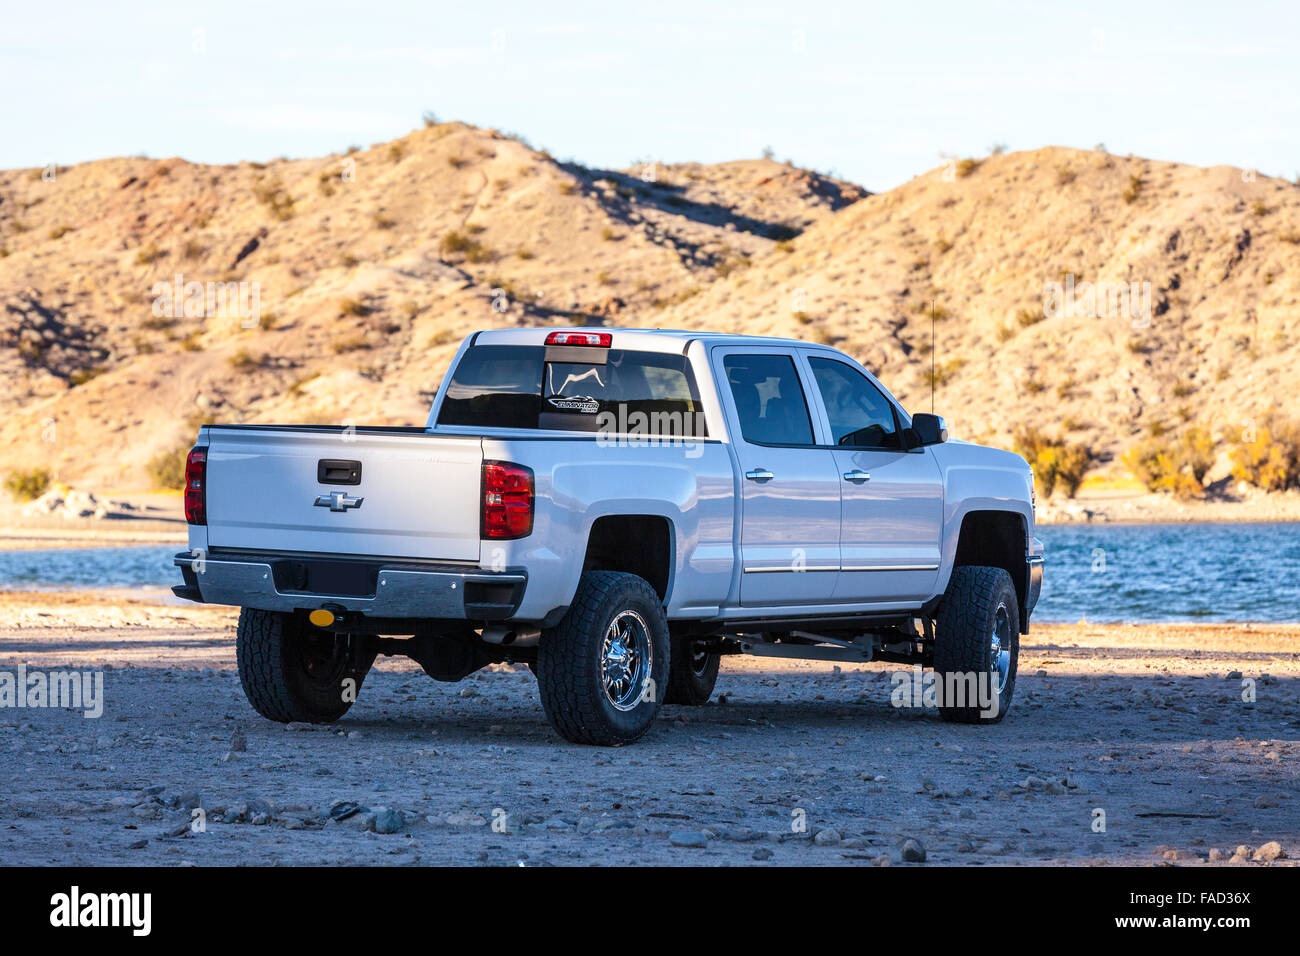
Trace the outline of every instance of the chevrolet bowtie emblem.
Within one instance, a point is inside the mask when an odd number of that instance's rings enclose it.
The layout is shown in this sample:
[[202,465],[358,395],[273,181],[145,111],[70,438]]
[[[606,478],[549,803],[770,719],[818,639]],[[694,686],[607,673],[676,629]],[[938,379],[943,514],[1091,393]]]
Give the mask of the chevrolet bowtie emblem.
[[314,503],[316,507],[327,507],[333,512],[344,512],[350,509],[359,509],[365,498],[351,497],[342,492],[332,492],[317,497]]

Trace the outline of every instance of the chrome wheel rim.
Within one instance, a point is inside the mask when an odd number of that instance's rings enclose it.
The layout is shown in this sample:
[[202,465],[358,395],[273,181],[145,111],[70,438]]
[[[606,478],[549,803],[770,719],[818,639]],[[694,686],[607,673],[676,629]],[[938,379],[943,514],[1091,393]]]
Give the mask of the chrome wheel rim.
[[644,685],[648,681],[653,661],[649,629],[644,619],[636,611],[624,610],[614,617],[604,634],[601,654],[601,671],[603,690],[608,701],[617,710],[626,712],[635,708],[640,701]]
[[1004,690],[1008,681],[1011,663],[1011,639],[1009,615],[1005,605],[998,605],[989,637],[989,660],[994,694],[1000,696]]
[[703,648],[701,644],[697,643],[692,646],[691,665],[693,674],[698,677],[703,677],[709,667],[710,661],[710,654],[708,650]]

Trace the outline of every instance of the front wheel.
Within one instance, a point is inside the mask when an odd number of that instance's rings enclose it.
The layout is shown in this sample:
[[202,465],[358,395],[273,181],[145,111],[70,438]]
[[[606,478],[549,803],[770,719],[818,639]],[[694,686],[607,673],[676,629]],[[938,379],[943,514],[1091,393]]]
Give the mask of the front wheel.
[[605,571],[584,572],[573,604],[558,626],[543,633],[538,650],[537,675],[542,705],[550,723],[566,740],[576,743],[615,746],[633,742],[647,731],[659,710],[669,673],[670,643],[666,618],[658,596],[645,580],[633,574]]
[[355,639],[320,630],[294,614],[242,608],[238,622],[236,648],[238,672],[248,701],[260,715],[278,722],[329,723],[342,717],[354,702],[373,661],[373,654],[362,651]]
[[1019,608],[1015,587],[1007,570],[984,566],[962,566],[954,569],[936,620],[934,667],[942,719],[962,723],[995,723],[1001,721],[1010,706],[1015,686],[1018,660]]

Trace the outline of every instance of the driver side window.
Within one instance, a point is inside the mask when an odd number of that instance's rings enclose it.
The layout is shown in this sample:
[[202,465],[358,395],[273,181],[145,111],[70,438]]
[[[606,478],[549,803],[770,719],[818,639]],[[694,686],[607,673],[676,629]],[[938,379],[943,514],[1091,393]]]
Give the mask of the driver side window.
[[841,446],[900,450],[902,446],[893,406],[873,383],[854,368],[842,362],[822,357],[810,357],[809,361],[826,409],[834,443]]

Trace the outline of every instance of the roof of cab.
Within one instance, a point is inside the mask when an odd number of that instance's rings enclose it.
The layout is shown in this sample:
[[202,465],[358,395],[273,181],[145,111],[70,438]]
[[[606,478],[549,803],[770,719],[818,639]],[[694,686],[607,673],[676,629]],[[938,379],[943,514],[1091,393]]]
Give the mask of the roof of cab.
[[479,344],[520,345],[541,345],[552,332],[606,332],[612,334],[614,347],[635,348],[653,351],[679,351],[691,340],[704,340],[716,345],[734,341],[738,344],[812,345],[795,339],[693,330],[669,329],[653,329],[587,326],[583,327],[555,327],[485,330],[475,334],[474,342]]

